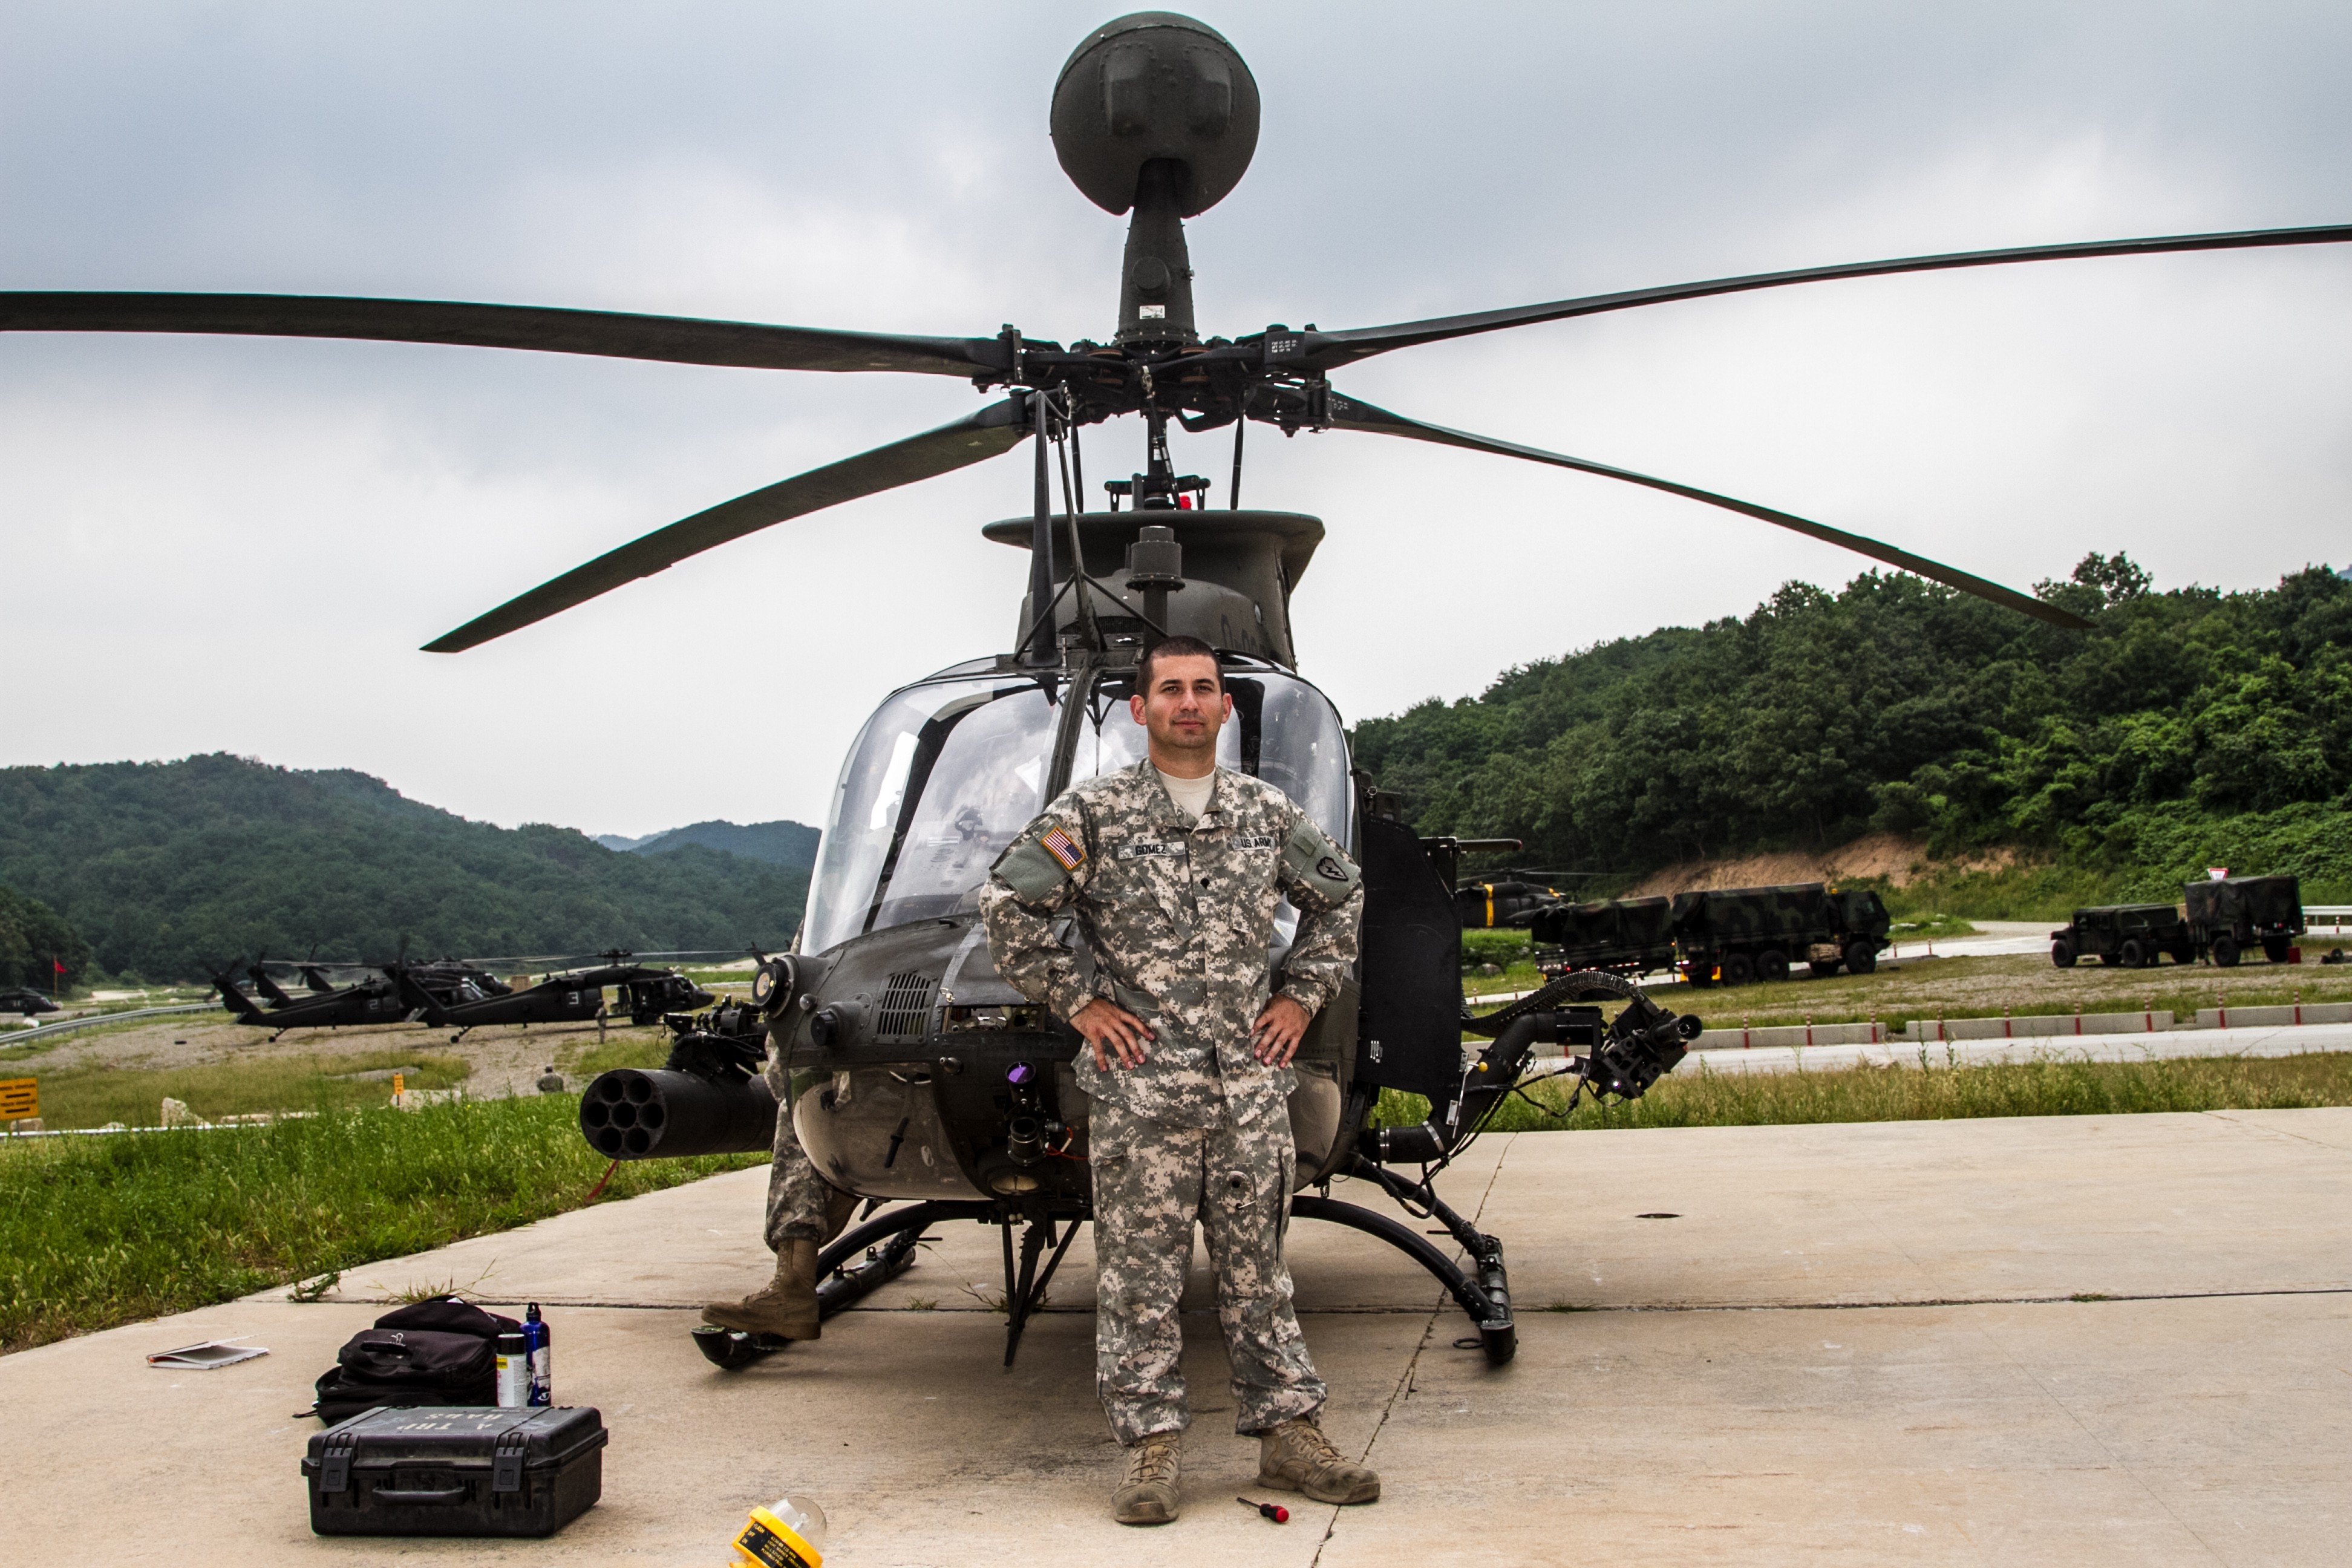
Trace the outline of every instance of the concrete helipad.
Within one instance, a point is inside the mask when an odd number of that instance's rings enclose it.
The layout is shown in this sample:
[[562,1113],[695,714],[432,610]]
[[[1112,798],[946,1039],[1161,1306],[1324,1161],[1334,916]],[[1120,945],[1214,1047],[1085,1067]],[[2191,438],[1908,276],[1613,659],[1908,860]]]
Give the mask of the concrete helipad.
[[[1212,1316],[1187,1316],[1195,1409],[1181,1521],[1162,1531],[1120,1531],[1104,1510],[1118,1461],[1091,1394],[1091,1262],[1082,1238],[1013,1372],[1002,1371],[995,1234],[969,1223],[943,1231],[915,1268],[809,1344],[735,1375],[709,1370],[687,1342],[695,1304],[756,1282],[761,1173],[743,1173],[352,1272],[336,1298],[299,1306],[273,1294],[0,1360],[0,1471],[9,1478],[5,1560],[262,1564],[441,1561],[717,1564],[747,1506],[787,1489],[815,1494],[834,1514],[834,1564],[1265,1563],[1389,1568],[1400,1563],[2337,1563],[2352,1514],[2352,1109],[2185,1115],[1524,1135],[1486,1139],[1449,1179],[1449,1196],[1507,1240],[1521,1314],[1519,1358],[1501,1370],[1454,1344],[1466,1324],[1402,1258],[1349,1231],[1302,1224],[1291,1247],[1309,1341],[1335,1391],[1328,1429],[1384,1473],[1384,1500],[1347,1511],[1303,1505],[1279,1528],[1233,1503],[1254,1478],[1255,1445],[1236,1439]],[[541,1300],[556,1324],[558,1398],[600,1406],[613,1433],[601,1505],[549,1542],[317,1541],[309,1534],[299,1476],[310,1381],[394,1291],[454,1282],[488,1301]],[[242,1333],[273,1354],[213,1373],[150,1372],[144,1352]]]

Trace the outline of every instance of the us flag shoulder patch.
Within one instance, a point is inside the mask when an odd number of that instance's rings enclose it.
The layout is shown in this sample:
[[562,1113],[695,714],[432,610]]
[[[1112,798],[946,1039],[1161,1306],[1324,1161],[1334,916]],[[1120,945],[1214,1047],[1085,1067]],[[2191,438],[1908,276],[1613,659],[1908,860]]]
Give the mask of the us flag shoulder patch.
[[1086,858],[1086,853],[1082,846],[1076,842],[1062,828],[1055,827],[1044,834],[1039,842],[1067,871],[1075,872]]

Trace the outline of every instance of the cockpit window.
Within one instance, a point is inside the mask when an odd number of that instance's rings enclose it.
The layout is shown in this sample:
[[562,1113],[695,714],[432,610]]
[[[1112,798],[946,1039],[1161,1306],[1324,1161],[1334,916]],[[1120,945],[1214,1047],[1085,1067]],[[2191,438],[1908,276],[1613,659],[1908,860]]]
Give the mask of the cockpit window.
[[995,858],[1043,807],[1057,712],[1036,681],[998,677],[926,683],[896,694],[870,721],[844,764],[812,887],[801,951],[819,953],[865,931],[971,909]]

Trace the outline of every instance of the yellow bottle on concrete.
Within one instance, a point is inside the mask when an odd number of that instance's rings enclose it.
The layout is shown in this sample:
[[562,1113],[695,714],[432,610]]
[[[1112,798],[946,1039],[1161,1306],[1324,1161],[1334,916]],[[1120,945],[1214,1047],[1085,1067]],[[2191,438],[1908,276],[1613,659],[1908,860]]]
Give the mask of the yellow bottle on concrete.
[[822,1568],[822,1549],[828,1525],[823,1510],[812,1499],[788,1494],[771,1506],[752,1508],[747,1526],[734,1541],[734,1564],[753,1563],[764,1568]]

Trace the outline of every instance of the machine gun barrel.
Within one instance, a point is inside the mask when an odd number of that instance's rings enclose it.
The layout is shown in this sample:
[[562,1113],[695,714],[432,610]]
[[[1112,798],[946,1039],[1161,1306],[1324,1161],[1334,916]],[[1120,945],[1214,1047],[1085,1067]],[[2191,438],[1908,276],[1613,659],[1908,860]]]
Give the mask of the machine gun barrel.
[[[1696,1016],[1675,1016],[1621,977],[1596,972],[1576,972],[1486,1020],[1465,1020],[1465,1027],[1494,1034],[1492,1041],[1465,1075],[1458,1096],[1432,1105],[1432,1117],[1417,1126],[1377,1129],[1363,1135],[1359,1146],[1376,1164],[1436,1163],[1480,1128],[1501,1099],[1517,1084],[1538,1043],[1560,1043],[1578,1034],[1593,1047],[1591,1057],[1570,1063],[1591,1092],[1635,1100],[1680,1062],[1702,1030]],[[1559,999],[1599,994],[1622,997],[1628,1005],[1604,1027],[1594,1023],[1598,1012],[1589,1009],[1546,1010]]]
[[612,1160],[632,1160],[767,1151],[772,1147],[779,1105],[765,1079],[758,1076],[717,1082],[690,1072],[663,1069],[618,1068],[603,1073],[588,1085],[581,1100],[580,1119],[583,1134],[593,1147]]

